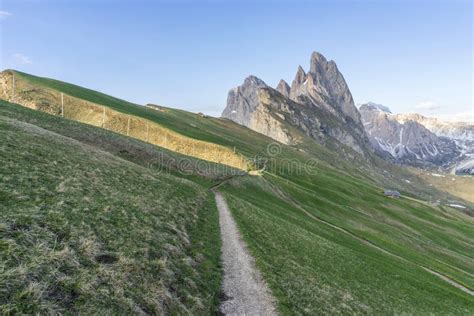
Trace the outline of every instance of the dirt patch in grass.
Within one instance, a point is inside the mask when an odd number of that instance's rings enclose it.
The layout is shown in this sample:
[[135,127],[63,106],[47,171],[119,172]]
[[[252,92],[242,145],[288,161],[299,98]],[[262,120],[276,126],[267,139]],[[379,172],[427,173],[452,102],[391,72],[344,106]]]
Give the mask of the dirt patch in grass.
[[111,264],[116,262],[119,260],[117,256],[112,254],[102,254],[95,256],[95,260],[100,263],[107,264]]

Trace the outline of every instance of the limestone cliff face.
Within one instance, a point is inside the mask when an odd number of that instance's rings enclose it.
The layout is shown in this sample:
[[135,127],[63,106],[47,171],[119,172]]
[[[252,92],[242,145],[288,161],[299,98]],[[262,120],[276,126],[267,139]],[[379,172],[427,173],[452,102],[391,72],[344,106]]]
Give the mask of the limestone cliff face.
[[230,119],[238,123],[246,126],[254,130],[270,137],[285,144],[294,144],[293,139],[283,124],[281,117],[272,113],[267,94],[265,93],[265,89],[271,89],[264,81],[254,76],[249,76],[244,81],[242,85],[230,90],[228,96],[228,105],[223,111],[222,116]]
[[259,104],[258,93],[258,89],[261,88],[267,87],[266,83],[260,79],[254,76],[248,76],[242,85],[232,89],[228,93],[227,103],[234,106],[227,106],[221,115],[230,119],[242,125],[248,126],[250,122],[252,113],[256,110]]
[[461,150],[452,139],[437,135],[421,124],[418,121],[401,116],[392,114],[386,107],[372,103],[361,105],[360,110],[365,128],[374,147],[380,153],[403,163],[414,165],[425,165],[432,164],[442,166],[447,166],[457,160],[461,155]]
[[327,61],[321,54],[314,52],[311,58],[310,69],[308,73],[300,66],[292,83],[291,88],[284,80],[280,81],[276,89],[271,88],[261,80],[253,76],[246,78],[243,84],[231,90],[228,95],[227,106],[221,115],[284,143],[289,144],[294,144],[299,142],[302,133],[321,143],[333,140],[346,145],[362,154],[370,151],[370,144],[362,124],[359,112],[355,106],[350,92],[342,75],[333,61]]
[[[258,107],[251,117],[248,127],[280,142],[286,144],[293,144],[297,141],[290,135],[283,121],[271,113],[271,109],[266,106]],[[264,94],[264,91],[260,92]]]

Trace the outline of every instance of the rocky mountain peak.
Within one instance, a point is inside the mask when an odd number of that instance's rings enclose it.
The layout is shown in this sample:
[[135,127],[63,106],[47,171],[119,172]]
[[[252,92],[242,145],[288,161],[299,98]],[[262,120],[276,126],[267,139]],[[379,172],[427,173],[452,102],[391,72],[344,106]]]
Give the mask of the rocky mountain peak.
[[290,94],[290,87],[286,81],[282,79],[283,80],[280,80],[276,88],[276,90],[282,94],[284,96],[288,98]]
[[230,90],[228,94],[227,103],[237,105],[232,107],[227,106],[221,115],[230,119],[238,123],[246,126],[250,123],[251,115],[256,109],[259,103],[258,94],[258,90],[262,88],[268,87],[266,83],[258,77],[251,75],[244,79],[243,84]]
[[[310,72],[314,74],[324,71],[325,71],[329,64],[326,58],[320,53],[316,51],[312,53],[310,61]],[[335,63],[331,61],[334,65],[336,64]]]
[[316,106],[326,109],[335,115],[340,117],[344,120],[350,119],[357,125],[362,125],[359,112],[355,106],[352,95],[343,76],[339,71],[334,61],[328,61],[320,52],[313,52],[311,56],[310,65],[310,71],[306,74],[300,66],[292,85],[290,93],[290,98],[296,102],[311,103]]
[[291,86],[290,93],[289,95],[290,99],[297,101],[298,96],[302,94],[303,92],[303,87],[305,84],[307,79],[307,75],[301,65],[299,65],[296,74]]
[[245,79],[243,84],[242,87],[248,86],[263,87],[267,87],[267,85],[264,81],[257,77],[252,75],[251,75],[246,78]]
[[367,102],[369,103],[361,104],[359,110],[362,111],[381,111],[387,113],[392,113],[390,109],[387,107],[383,105],[372,102]]
[[297,72],[295,76],[295,78],[292,85],[296,83],[297,84],[302,84],[306,80],[306,76],[307,76],[305,71],[304,70],[300,64],[298,67],[298,68]]
[[369,151],[370,144],[361,121],[360,116],[348,87],[342,75],[333,61],[328,61],[322,54],[315,52],[311,55],[310,70],[307,74],[300,65],[290,88],[286,82],[281,80],[276,89],[269,87],[261,80],[253,76],[248,77],[241,86],[235,88],[229,92],[227,106],[221,116],[228,118],[280,141],[287,143],[294,143],[299,136],[291,135],[289,127],[291,125],[315,140],[324,142],[326,138],[332,138],[362,154]]

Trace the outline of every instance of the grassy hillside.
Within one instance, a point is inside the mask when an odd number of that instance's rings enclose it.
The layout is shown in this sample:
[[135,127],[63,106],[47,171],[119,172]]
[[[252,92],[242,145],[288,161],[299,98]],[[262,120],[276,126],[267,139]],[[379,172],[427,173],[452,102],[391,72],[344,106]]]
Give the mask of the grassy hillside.
[[[99,126],[149,142],[188,155],[225,164],[243,169],[254,166],[250,163],[242,161],[242,156],[253,159],[257,156],[268,158],[267,147],[273,140],[226,119],[204,117],[185,111],[162,107],[162,112],[122,100],[85,88],[52,79],[40,77],[12,70],[5,70],[1,77],[4,83],[0,87],[2,98],[7,98],[26,106],[57,115],[61,113],[61,102],[60,93],[64,93],[65,117]],[[408,194],[423,195],[426,199],[438,193],[412,173],[383,161],[376,157],[362,158],[343,145],[337,153],[317,143],[301,134],[302,143],[279,154],[277,158],[289,160],[293,159],[306,160],[310,158],[318,158],[320,168],[329,170],[336,169],[341,172],[345,172],[347,176],[367,179],[381,186],[396,188]],[[156,135],[154,139],[146,136],[146,123],[142,120],[154,124]],[[103,106],[106,110],[107,126],[102,125]],[[12,75],[15,75],[16,91],[14,97],[12,91]],[[127,117],[132,115],[130,133],[127,133]],[[169,135],[168,142],[163,134]],[[405,179],[410,179],[410,183],[406,183]]]
[[[157,111],[123,101],[91,90],[49,79],[37,77],[14,71],[5,71],[0,74],[0,94],[3,99],[48,113],[61,116],[68,119],[85,123],[96,126],[138,139],[183,154],[239,168],[245,170],[249,167],[241,153],[237,152],[235,148],[195,137],[191,137],[185,132],[177,132],[166,124],[162,124],[158,118]],[[183,120],[184,126],[181,126],[184,131],[190,130],[199,133],[199,128],[194,124]],[[163,112],[171,111],[167,109]]]
[[[221,187],[229,203],[243,236],[277,299],[281,311],[286,314],[351,313],[470,314],[474,312],[474,298],[427,270],[432,270],[469,289],[474,290],[474,219],[447,206],[435,206],[421,199],[431,200],[439,193],[409,171],[373,158],[366,160],[349,152],[334,152],[307,139],[295,148],[274,143],[271,139],[235,124],[227,120],[203,117],[184,111],[169,109],[158,111],[138,106],[83,88],[53,80],[17,73],[24,80],[48,91],[58,91],[149,120],[186,137],[236,150],[240,154],[254,158],[255,167],[266,166],[262,176],[248,176],[235,178]],[[216,232],[215,212],[204,189],[216,180],[224,178],[230,170],[221,165],[213,165],[212,171],[201,172],[198,161],[190,158],[187,168],[189,172],[183,172],[176,160],[178,155],[138,141],[99,129],[8,105],[2,113],[11,119],[21,120],[97,148],[116,158],[143,169],[154,156],[157,150],[165,156],[165,164],[172,174],[163,176],[166,181],[184,181],[183,196],[177,195],[183,204],[174,204],[180,215],[186,205],[204,205],[215,215],[205,222]],[[387,187],[399,189],[405,197],[401,199],[386,198],[381,191]],[[133,189],[127,196],[125,186],[118,188],[122,198],[131,199],[141,193]],[[215,245],[202,248],[208,254],[215,253]],[[87,203],[102,203],[99,195]],[[211,295],[212,281],[203,295]],[[56,157],[67,157],[68,151],[64,150]],[[96,141],[103,132],[107,140]],[[207,306],[197,311],[208,311],[213,308]],[[204,196],[202,202],[196,201],[198,195]],[[188,301],[175,306],[189,306]],[[152,194],[163,194],[157,188]],[[216,262],[210,261],[209,266],[216,267]],[[192,244],[189,249],[200,251]],[[77,205],[85,204],[78,198]],[[173,186],[181,186],[181,182],[176,182]],[[27,190],[34,190],[36,184]],[[45,169],[48,174],[53,169]]]
[[[322,175],[317,176],[310,182],[300,178],[286,179],[267,173],[263,178],[242,178],[226,184],[223,188],[232,211],[247,242],[274,294],[278,297],[280,310],[285,314],[332,314],[336,313],[353,314],[471,314],[474,310],[474,297],[463,292],[422,268],[427,267],[451,278],[471,289],[474,289],[474,235],[473,231],[474,219],[454,210],[443,208],[434,208],[406,199],[384,198],[377,189],[366,183],[348,181]],[[383,252],[370,244],[383,248]]]
[[0,101],[0,261],[0,314],[72,313],[76,314],[187,313],[208,314],[214,311],[220,286],[220,245],[218,221],[213,197],[206,187],[222,174],[206,174],[204,178],[184,177],[182,170],[163,171],[158,164],[172,168],[167,162],[179,157],[167,151],[106,131],[27,109]]

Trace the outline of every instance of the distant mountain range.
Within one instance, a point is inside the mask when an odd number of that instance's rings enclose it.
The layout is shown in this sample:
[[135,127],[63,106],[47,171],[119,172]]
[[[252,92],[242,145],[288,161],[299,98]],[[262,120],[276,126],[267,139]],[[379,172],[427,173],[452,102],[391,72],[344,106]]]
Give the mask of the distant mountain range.
[[329,61],[318,52],[314,52],[311,57],[309,70],[307,74],[300,65],[291,86],[282,79],[276,88],[269,87],[264,81],[254,76],[247,77],[241,85],[230,90],[226,107],[223,112],[222,116],[266,135],[285,144],[298,144],[300,140],[299,133],[303,133],[320,143],[336,145],[336,147],[349,147],[366,158],[374,153],[389,161],[421,167],[441,167],[465,174],[473,174],[474,146],[474,125],[467,123],[452,123],[422,116],[418,114],[392,114],[388,107],[374,103],[366,103],[357,110],[348,86],[334,61]]
[[425,166],[434,165],[453,169],[456,173],[473,174],[472,161],[474,161],[474,125],[467,123],[456,123],[448,122],[435,118],[430,118],[417,114],[392,114],[388,107],[373,103],[368,103],[360,106],[359,110],[362,116],[364,126],[374,148],[380,155],[399,162],[417,166]]

